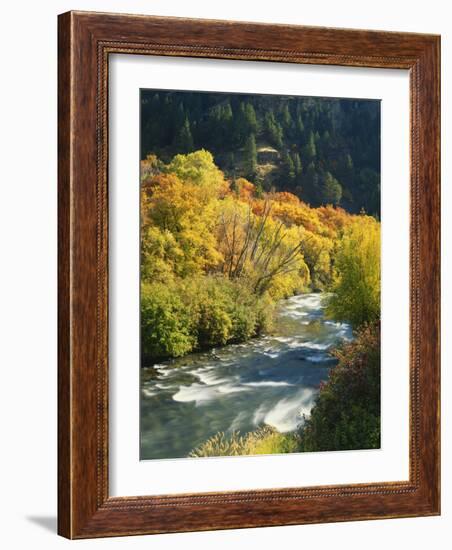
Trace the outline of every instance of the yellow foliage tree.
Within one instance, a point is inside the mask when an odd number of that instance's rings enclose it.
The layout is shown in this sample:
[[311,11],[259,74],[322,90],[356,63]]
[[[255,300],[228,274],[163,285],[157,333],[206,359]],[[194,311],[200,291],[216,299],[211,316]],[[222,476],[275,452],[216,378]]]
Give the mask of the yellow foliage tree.
[[[168,232],[174,241],[171,255],[163,255],[161,260],[170,262],[175,273],[180,276],[198,273],[217,265],[222,258],[218,251],[214,231],[216,223],[216,215],[217,201],[207,200],[202,187],[192,183],[184,182],[174,173],[156,175],[149,185],[144,207],[146,212],[142,217],[142,254],[148,254],[152,251],[161,250],[162,234],[167,244],[169,241]],[[156,227],[161,231],[158,235],[153,231],[149,231],[149,227]],[[155,259],[152,254],[147,261],[149,265]],[[179,260],[174,262],[170,260],[175,257]]]
[[312,208],[289,192],[257,193],[254,184],[243,178],[236,179],[233,192],[209,151],[201,150],[185,155],[176,155],[167,166],[152,154],[141,165],[141,275],[146,298],[146,314],[159,329],[155,335],[148,334],[149,353],[176,356],[194,349],[243,340],[259,333],[271,324],[271,313],[275,301],[309,289],[333,291],[327,310],[331,317],[348,321],[355,325],[378,318],[380,310],[380,224],[373,217],[351,215],[339,208],[330,206]]
[[197,186],[201,188],[206,199],[223,196],[228,192],[229,186],[228,182],[225,180],[223,172],[215,165],[212,153],[203,149],[186,155],[176,155],[167,167],[168,172],[176,175],[179,179],[185,183]]
[[334,293],[328,303],[327,312],[335,319],[348,321],[356,327],[368,322],[376,321],[380,316],[380,225],[374,218],[367,216],[357,216],[345,231],[338,248],[335,264],[337,279],[332,289]]

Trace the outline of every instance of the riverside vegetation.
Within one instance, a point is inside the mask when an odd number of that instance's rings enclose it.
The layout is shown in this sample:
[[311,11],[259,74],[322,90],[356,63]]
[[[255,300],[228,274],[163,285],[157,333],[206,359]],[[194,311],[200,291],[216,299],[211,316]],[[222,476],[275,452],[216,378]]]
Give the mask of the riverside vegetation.
[[[344,149],[344,136],[324,130],[314,155],[308,154],[316,117],[306,108],[299,107],[299,117],[285,125],[274,115],[262,114],[258,104],[254,105],[254,117],[246,105],[237,109],[252,121],[246,131],[226,142],[231,150],[235,147],[243,153],[235,171],[218,167],[211,152],[203,148],[194,151],[193,126],[199,130],[202,110],[189,117],[186,105],[179,108],[180,130],[173,130],[174,138],[156,147],[151,129],[143,131],[143,159],[141,163],[141,336],[142,364],[147,365],[199,351],[247,341],[271,332],[276,304],[283,299],[308,292],[329,291],[325,310],[330,320],[350,322],[355,331],[355,339],[332,351],[337,363],[321,386],[315,404],[298,429],[289,433],[281,433],[266,425],[244,435],[237,431],[218,433],[193,450],[189,456],[220,456],[366,448],[378,448],[380,444],[380,347],[379,328],[380,306],[380,226],[376,199],[364,184],[365,168],[360,169],[341,184],[322,161],[335,148]],[[273,145],[284,146],[300,129],[299,119],[304,123],[303,137],[288,155],[298,167],[298,177],[291,178],[284,158],[274,170],[273,179],[264,176],[256,151],[256,137],[274,135]],[[324,191],[313,193],[312,184],[307,196],[315,199],[309,204],[303,198],[303,159],[320,175],[316,185]],[[344,124],[341,113],[317,108],[317,119],[323,117],[325,129],[336,119],[336,125]],[[229,118],[229,104],[213,103],[215,116]],[[363,210],[362,201],[373,206],[373,217]],[[351,205],[361,204],[360,210],[341,208],[340,203]],[[218,136],[218,149],[229,132]],[[161,93],[157,101],[153,95],[149,100],[160,104],[164,97]],[[273,118],[282,130],[272,130]],[[285,173],[290,182],[286,185],[281,183]],[[337,160],[340,174],[343,160]],[[359,148],[353,143],[355,157]]]

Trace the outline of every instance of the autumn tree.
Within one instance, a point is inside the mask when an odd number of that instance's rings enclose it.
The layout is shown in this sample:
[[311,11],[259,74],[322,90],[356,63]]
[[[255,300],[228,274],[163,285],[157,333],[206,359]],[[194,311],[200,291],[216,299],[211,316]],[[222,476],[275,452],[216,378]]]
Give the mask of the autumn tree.
[[225,193],[228,186],[223,173],[214,163],[213,155],[209,151],[203,150],[199,150],[186,155],[176,155],[167,166],[167,172],[177,175],[181,181],[189,183],[202,188],[203,194],[206,199]]
[[352,323],[355,327],[367,322],[372,322],[380,318],[380,224],[369,216],[358,216],[345,231],[339,245],[335,261],[335,268],[337,275],[337,280],[333,287],[333,292],[328,305],[327,312],[335,319]]
[[[331,290],[334,294],[328,305],[328,314],[334,318],[348,321],[356,326],[368,320],[373,320],[379,313],[379,223],[373,218],[363,215],[352,216],[329,200],[327,205],[314,209],[290,191],[264,191],[257,177],[251,181],[241,177],[229,182],[215,163],[212,154],[204,149],[187,154],[177,154],[166,165],[153,154],[141,162],[141,259],[143,352],[156,357],[168,357],[183,355],[197,349],[241,341],[262,332],[271,322],[273,306],[278,299],[308,290]],[[324,182],[334,178],[328,171],[319,170],[310,162],[302,181],[311,176],[317,184],[313,190],[322,191]],[[289,150],[287,155],[295,175],[298,167],[297,150]]]
[[212,232],[216,222],[215,202],[206,200],[206,194],[202,186],[192,183],[187,180],[183,181],[174,173],[160,175],[155,177],[151,188],[151,192],[146,205],[146,222],[142,226],[141,248],[144,259],[143,263],[147,266],[145,276],[151,278],[151,267],[154,273],[156,268],[161,262],[171,265],[174,272],[180,276],[199,273],[218,263],[221,258]]
[[293,292],[294,288],[300,287],[307,282],[308,274],[306,265],[301,254],[301,245],[297,233],[283,224],[272,219],[271,212],[272,206],[270,202],[266,202],[261,216],[257,216],[252,213],[251,208],[240,207],[230,204],[228,209],[221,211],[219,240],[222,244],[224,261],[223,266],[223,272],[231,279],[244,277],[250,281],[253,289],[258,294],[262,294],[271,288],[278,280],[280,285],[282,276],[289,276],[286,282],[290,281],[291,291],[286,287],[281,294]]
[[[296,191],[299,197],[313,206],[330,203],[343,205],[349,212],[358,213],[362,210],[378,218],[380,214],[380,106],[378,101],[361,101],[345,99],[190,92],[162,91],[147,90],[141,92],[141,160],[149,154],[156,154],[167,161],[176,154],[191,152],[195,147],[212,151],[216,156],[216,162],[228,178],[246,177],[256,184],[261,183],[264,190],[269,190],[274,183],[282,190]],[[254,134],[256,145],[272,145],[276,152],[264,170],[259,170],[260,183],[250,173],[246,162],[241,162],[243,151],[250,134]],[[294,165],[295,178],[284,176],[285,154],[288,150]],[[308,173],[308,167],[313,162],[315,177]],[[339,183],[342,188],[340,200],[338,186],[333,180]],[[297,154],[303,169],[299,171]],[[324,193],[317,188],[323,184],[325,188]],[[231,155],[235,155],[235,162],[230,162]],[[328,176],[323,181],[322,174],[332,174]]]

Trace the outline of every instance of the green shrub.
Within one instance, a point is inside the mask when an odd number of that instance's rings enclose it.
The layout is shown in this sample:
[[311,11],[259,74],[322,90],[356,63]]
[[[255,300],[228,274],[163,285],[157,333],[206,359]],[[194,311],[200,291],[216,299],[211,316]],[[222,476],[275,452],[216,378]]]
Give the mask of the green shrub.
[[235,342],[240,342],[245,341],[256,335],[258,323],[257,322],[258,312],[247,304],[235,303],[232,312],[233,336],[232,340]]
[[256,334],[268,333],[273,329],[274,323],[273,324],[274,319],[275,303],[269,295],[265,294],[258,300],[256,300],[255,308],[256,316],[256,321],[255,330]]
[[321,385],[320,393],[309,417],[300,431],[301,451],[325,451],[380,448],[380,330],[379,323],[364,326],[357,334],[356,340],[337,349],[334,353],[340,362],[331,370],[328,381]]
[[194,349],[197,343],[194,334],[194,320],[191,311],[184,302],[178,292],[175,284],[154,283],[147,285],[142,285],[141,296],[141,334],[142,354],[153,358],[176,357],[185,355]]
[[195,350],[206,349],[231,343],[238,343],[258,335],[270,326],[273,309],[273,305],[269,297],[258,297],[252,293],[243,281],[237,280],[232,281],[222,276],[202,276],[189,279],[169,279],[164,283],[142,284],[141,308],[142,357],[151,360],[182,356]]
[[232,331],[232,320],[226,309],[227,304],[215,302],[214,300],[209,300],[199,305],[199,320],[197,328],[198,344],[199,348],[205,348],[225,345],[230,339]]

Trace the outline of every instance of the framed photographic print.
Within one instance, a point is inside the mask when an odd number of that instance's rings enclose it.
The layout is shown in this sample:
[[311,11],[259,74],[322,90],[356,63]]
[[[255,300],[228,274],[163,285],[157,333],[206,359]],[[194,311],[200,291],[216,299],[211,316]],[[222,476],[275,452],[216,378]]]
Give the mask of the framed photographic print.
[[82,12],[70,12],[59,16],[59,534],[76,538],[432,515],[440,513],[439,450],[439,36]]

